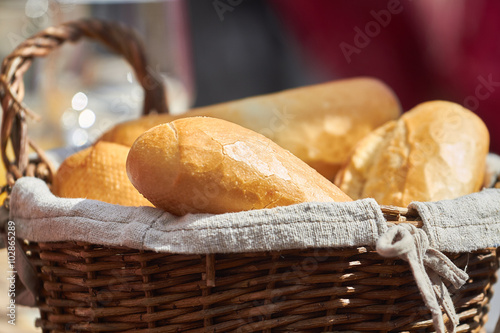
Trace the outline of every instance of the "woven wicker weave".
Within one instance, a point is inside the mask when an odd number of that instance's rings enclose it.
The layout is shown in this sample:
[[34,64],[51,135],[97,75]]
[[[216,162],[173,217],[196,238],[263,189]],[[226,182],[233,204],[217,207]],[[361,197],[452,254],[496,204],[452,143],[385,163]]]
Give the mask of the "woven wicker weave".
[[[383,259],[372,249],[363,247],[348,249],[314,249],[306,251],[286,251],[270,253],[255,253],[204,255],[179,255],[67,242],[33,244],[25,245],[32,261],[37,267],[43,282],[40,303],[41,319],[36,323],[47,332],[199,332],[320,332],[326,331],[415,332],[433,332],[432,323],[428,310],[424,305],[408,265],[404,261]],[[466,267],[470,278],[466,285],[452,295],[460,320],[457,332],[479,332],[485,322],[499,255],[493,250],[451,256],[460,268]]]
[[[40,297],[38,305],[42,316],[36,323],[45,332],[270,332],[433,332],[431,315],[422,301],[408,264],[401,260],[381,258],[372,248],[289,250],[280,252],[196,255],[169,254],[75,242],[37,243],[24,241],[24,250],[40,276]],[[18,177],[34,175],[43,179],[50,185],[52,168],[42,152],[27,136],[25,115],[33,114],[22,103],[24,92],[21,78],[34,57],[43,56],[67,40],[74,41],[85,35],[102,42],[124,56],[132,64],[146,91],[144,111],[166,112],[164,89],[155,76],[146,71],[147,65],[140,45],[135,36],[121,26],[93,20],[69,23],[46,30],[22,44],[3,62],[1,72],[0,101],[4,112],[2,130],[2,155],[9,174],[8,185],[12,186]],[[460,320],[457,332],[480,332],[487,318],[488,306],[496,276],[499,254],[498,249],[485,249],[478,252],[448,255],[459,268],[466,269],[470,277],[465,286],[451,294]],[[420,225],[415,212],[391,207],[382,207],[387,220]],[[10,162],[5,152],[9,140],[13,143],[16,159]],[[28,144],[38,152],[38,159],[28,161]]]

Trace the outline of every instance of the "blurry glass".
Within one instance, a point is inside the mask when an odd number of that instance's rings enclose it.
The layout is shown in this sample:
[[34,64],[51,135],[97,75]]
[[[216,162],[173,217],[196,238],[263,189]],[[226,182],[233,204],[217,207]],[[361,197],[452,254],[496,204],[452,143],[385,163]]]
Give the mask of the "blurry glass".
[[[62,146],[79,147],[90,144],[113,125],[119,122],[139,117],[142,108],[143,90],[136,81],[131,68],[122,57],[111,52],[97,42],[84,40],[75,44],[67,43],[43,60],[37,60],[25,76],[27,91],[25,100],[27,105],[42,115],[41,123],[30,127],[30,134],[44,149]],[[171,113],[177,114],[186,111],[192,103],[193,88],[185,2],[181,0],[145,1],[129,1],[30,0],[0,2],[0,33],[10,41],[0,49],[2,58],[27,37],[49,26],[84,17],[89,17],[121,22],[137,31],[143,39],[151,70],[161,73],[165,80]]]

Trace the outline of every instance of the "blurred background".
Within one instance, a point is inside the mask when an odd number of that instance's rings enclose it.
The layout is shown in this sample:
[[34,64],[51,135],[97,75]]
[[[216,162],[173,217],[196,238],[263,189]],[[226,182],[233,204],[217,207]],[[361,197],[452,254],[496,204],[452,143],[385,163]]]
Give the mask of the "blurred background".
[[[500,55],[499,27],[500,2],[492,0],[376,0],[370,1],[288,0],[104,0],[1,0],[0,5],[0,54],[2,58],[24,39],[46,27],[80,17],[95,17],[119,21],[135,29],[144,38],[152,69],[162,73],[169,88],[170,106],[175,114],[191,108],[341,78],[364,75],[377,77],[391,86],[399,97],[404,110],[431,99],[443,99],[457,102],[477,113],[491,130],[491,151],[500,152],[500,135],[494,128],[500,119],[500,67],[497,60]],[[67,145],[80,146],[86,144],[114,123],[137,117],[142,101],[142,92],[126,62],[95,43],[85,42],[74,45],[64,45],[61,50],[34,64],[25,77],[28,91],[25,103],[43,116],[43,122],[35,124],[37,139],[44,147]]]
[[[500,2],[493,0],[381,0],[363,1],[335,0],[167,0],[159,1],[1,0],[0,5],[0,58],[4,58],[23,40],[46,27],[80,17],[95,17],[119,21],[137,30],[144,38],[152,69],[161,73],[167,85],[170,106],[174,113],[182,113],[191,108],[336,79],[355,76],[374,76],[386,82],[399,97],[404,110],[431,99],[442,99],[456,102],[477,113],[490,129],[492,152],[500,153],[500,133],[496,131],[500,118]],[[25,76],[26,104],[42,116],[43,121],[30,124],[30,134],[45,149],[86,146],[115,123],[139,116],[143,94],[125,61],[90,41],[75,45],[66,45],[46,59],[35,62]],[[36,312],[28,310],[20,314],[16,330],[7,325],[0,312],[0,332],[30,332]],[[498,294],[493,305],[489,330],[500,312],[500,302]],[[5,309],[7,294],[0,290],[0,309]],[[1,279],[0,286],[5,287],[6,281]]]

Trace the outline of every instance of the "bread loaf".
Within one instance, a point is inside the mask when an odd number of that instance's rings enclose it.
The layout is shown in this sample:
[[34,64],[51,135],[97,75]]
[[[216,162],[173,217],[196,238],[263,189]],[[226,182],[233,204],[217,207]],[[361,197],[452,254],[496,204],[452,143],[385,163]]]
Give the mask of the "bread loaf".
[[131,147],[127,161],[127,171],[132,184],[157,207],[177,215],[183,215],[189,213],[224,213],[282,206],[311,201],[348,201],[352,200],[334,185],[302,161],[267,138],[259,134],[235,124],[223,120],[206,117],[183,118],[166,124],[159,125],[142,134]]
[[130,182],[126,173],[126,161],[129,149],[128,147],[118,144],[106,142],[100,142],[95,145],[78,152],[65,159],[59,168],[54,178],[52,189],[53,193],[59,197],[72,198],[84,198],[98,200],[114,204],[129,206],[152,206],[152,204],[139,193]]
[[370,134],[359,143],[347,164],[339,173],[335,183],[353,199],[373,197],[381,204],[388,205],[406,206],[413,201],[434,201],[462,196],[479,190],[483,182],[485,163],[489,145],[489,135],[485,125],[477,115],[457,104],[444,101],[431,101],[419,105],[403,115],[399,120],[390,122]]
[[130,146],[140,134],[156,125],[184,117],[205,116],[222,119],[235,123],[264,135],[282,147],[288,150],[331,180],[340,167],[347,159],[352,149],[357,142],[373,130],[388,121],[399,117],[400,113],[399,103],[393,92],[383,82],[370,78],[353,78],[288,90],[272,94],[253,97],[196,109],[180,116],[160,115],[152,115],[118,125],[103,135],[100,140],[119,143]]

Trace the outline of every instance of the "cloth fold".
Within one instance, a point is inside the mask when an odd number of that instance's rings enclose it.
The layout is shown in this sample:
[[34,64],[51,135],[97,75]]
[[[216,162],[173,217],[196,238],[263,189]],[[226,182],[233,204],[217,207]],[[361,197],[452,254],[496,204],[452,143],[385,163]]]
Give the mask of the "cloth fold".
[[500,189],[485,189],[480,192],[475,193],[450,200],[443,200],[435,202],[412,202],[408,207],[416,209],[423,223],[423,229],[428,236],[432,247],[444,252],[459,253],[475,251],[481,249],[500,246]]

